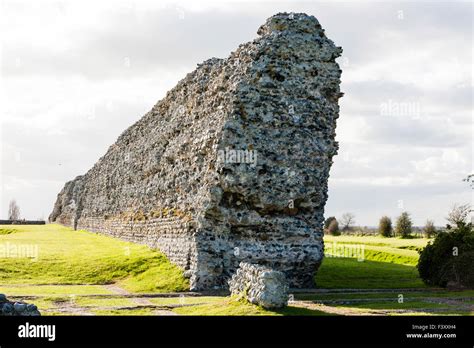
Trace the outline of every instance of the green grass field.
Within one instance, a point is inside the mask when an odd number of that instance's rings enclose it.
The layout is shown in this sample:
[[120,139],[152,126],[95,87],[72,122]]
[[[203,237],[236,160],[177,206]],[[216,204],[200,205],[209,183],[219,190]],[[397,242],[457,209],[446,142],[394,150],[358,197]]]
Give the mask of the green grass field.
[[[371,237],[345,236],[324,236],[326,256],[316,277],[317,286],[323,288],[420,288],[425,286],[419,277],[416,267],[419,251],[427,244],[428,240],[423,238],[413,239],[386,238],[375,236]],[[344,246],[349,250],[354,246],[362,248],[363,252],[358,249],[357,257],[349,258],[338,257],[337,251]]]
[[[87,285],[112,283],[118,281],[127,289],[137,292],[162,292],[183,291],[188,289],[187,281],[183,278],[182,273],[176,266],[172,265],[162,253],[151,250],[147,247],[84,231],[75,231],[69,228],[53,224],[48,225],[0,226],[0,230],[14,230],[14,233],[0,234],[0,249],[3,245],[4,254],[0,262],[1,271],[0,280],[0,285],[43,284],[56,284],[69,285],[76,284]],[[25,250],[21,254],[18,250]]]
[[[425,239],[408,239],[344,236],[325,236],[326,256],[316,276],[317,287],[327,289],[328,293],[295,294],[294,299],[286,309],[270,311],[235,298],[219,296],[192,296],[186,293],[189,286],[180,269],[170,263],[162,253],[147,247],[84,231],[74,231],[69,228],[54,224],[34,226],[0,226],[0,292],[15,300],[23,300],[37,304],[43,315],[358,315],[370,313],[389,315],[401,315],[472,314],[474,291],[434,291],[423,284],[419,277],[415,266],[418,258],[418,251],[429,241]],[[363,254],[352,258],[340,257],[337,251],[341,246],[363,248]],[[379,292],[364,293],[364,289],[387,289]],[[405,301],[398,303],[400,293],[405,297]],[[358,289],[354,293],[347,289]]]

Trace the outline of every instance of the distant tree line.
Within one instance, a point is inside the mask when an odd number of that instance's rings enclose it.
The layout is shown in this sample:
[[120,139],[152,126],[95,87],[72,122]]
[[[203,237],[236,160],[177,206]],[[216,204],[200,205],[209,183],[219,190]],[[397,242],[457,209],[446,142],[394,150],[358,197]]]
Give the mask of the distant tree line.
[[[419,228],[414,228],[412,219],[409,213],[404,210],[395,220],[395,224],[393,225],[391,218],[387,216],[383,216],[380,218],[377,231],[380,236],[389,237],[412,238],[415,230],[419,230]],[[328,217],[324,223],[324,232],[328,234],[336,236],[341,234],[341,233],[353,231],[355,222],[355,215],[351,213],[344,213],[339,220],[332,216]],[[466,220],[471,210],[470,204],[455,204],[446,218],[448,222],[447,229],[451,226],[456,226],[461,222]],[[421,230],[424,237],[429,238],[433,238],[440,232],[436,227],[433,220],[428,219]]]

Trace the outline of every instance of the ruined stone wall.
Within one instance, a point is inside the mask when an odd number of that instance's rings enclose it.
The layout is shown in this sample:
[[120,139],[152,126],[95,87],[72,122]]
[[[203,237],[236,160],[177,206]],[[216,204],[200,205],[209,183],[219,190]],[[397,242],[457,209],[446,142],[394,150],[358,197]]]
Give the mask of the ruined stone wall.
[[263,264],[284,272],[292,287],[310,287],[323,255],[322,228],[324,207],[327,197],[327,181],[332,160],[337,151],[337,143],[334,139],[338,107],[340,70],[335,60],[342,52],[325,35],[316,18],[302,14],[279,14],[270,18],[258,31],[259,37],[253,41],[242,45],[225,60],[213,58],[205,62],[182,80],[138,122],[125,131],[90,171],[67,184],[58,196],[50,221],[106,234],[160,249],[190,277],[192,290],[225,286],[241,261]]

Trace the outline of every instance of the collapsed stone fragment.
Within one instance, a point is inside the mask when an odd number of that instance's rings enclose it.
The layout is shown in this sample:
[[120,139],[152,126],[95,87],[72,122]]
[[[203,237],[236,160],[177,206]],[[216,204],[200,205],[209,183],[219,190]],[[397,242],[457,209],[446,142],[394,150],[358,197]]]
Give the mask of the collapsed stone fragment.
[[229,288],[232,295],[244,296],[250,302],[268,309],[277,308],[281,308],[287,305],[289,296],[288,293],[288,284],[284,274],[282,272],[276,271],[264,266],[241,262],[239,267],[229,282]]

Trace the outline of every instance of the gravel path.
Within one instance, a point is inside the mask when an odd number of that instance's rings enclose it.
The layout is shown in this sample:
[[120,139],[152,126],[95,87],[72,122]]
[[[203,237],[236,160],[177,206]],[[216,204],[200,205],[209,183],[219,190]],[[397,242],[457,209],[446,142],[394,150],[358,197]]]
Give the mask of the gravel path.
[[[309,289],[309,291],[290,291],[297,296],[310,295],[315,299],[307,300],[293,300],[288,305],[324,312],[329,314],[358,316],[363,315],[373,315],[410,314],[425,313],[442,314],[446,312],[457,311],[474,313],[473,296],[458,297],[431,297],[430,293],[438,291],[447,291],[443,289],[431,289]],[[54,302],[54,308],[40,310],[45,314],[78,315],[95,315],[93,310],[118,311],[130,311],[144,309],[150,309],[152,314],[162,316],[173,316],[178,315],[171,310],[178,307],[197,305],[197,303],[189,304],[179,303],[158,305],[153,303],[150,299],[160,299],[181,297],[186,298],[196,298],[215,295],[226,296],[226,293],[200,293],[196,292],[178,293],[163,293],[137,294],[131,293],[116,284],[103,285],[111,294],[86,294],[77,296],[86,298],[117,299],[125,299],[130,300],[137,305],[127,306],[79,306],[74,299],[74,295],[67,299],[67,295],[43,295],[9,296],[13,299],[21,300],[30,299],[34,303],[35,298],[39,300],[55,296],[63,298]],[[395,300],[394,296],[390,297],[389,293],[406,293],[405,300],[426,301],[427,305],[431,303],[445,304],[446,308],[416,308],[390,309],[352,308],[350,306],[366,302],[370,307],[370,303],[390,302]],[[369,295],[388,294],[380,298],[345,298],[345,295],[356,295],[365,294]],[[337,295],[337,299],[317,299],[317,294],[325,295],[332,294]],[[409,292],[426,293],[426,297],[410,297]],[[343,307],[334,305],[344,305]]]

